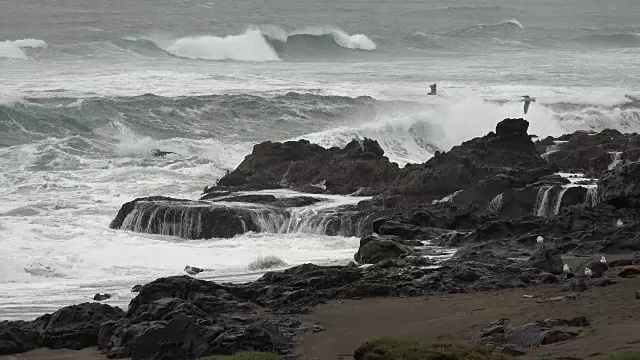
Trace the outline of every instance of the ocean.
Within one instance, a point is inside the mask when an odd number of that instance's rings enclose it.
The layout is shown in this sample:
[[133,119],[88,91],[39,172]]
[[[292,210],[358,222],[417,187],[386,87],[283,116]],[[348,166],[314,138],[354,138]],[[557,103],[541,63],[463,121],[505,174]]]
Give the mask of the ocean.
[[[195,199],[227,171],[238,165],[258,141],[304,139],[326,146],[343,146],[356,135],[378,140],[389,158],[401,165],[426,161],[432,154],[493,130],[500,119],[523,116],[521,95],[536,97],[527,116],[531,133],[541,137],[575,131],[613,128],[625,132],[640,132],[640,3],[636,0],[479,0],[365,1],[333,2],[325,0],[216,1],[206,0],[121,0],[116,2],[89,0],[3,0],[0,4],[0,319],[28,319],[63,306],[90,300],[97,291],[114,294],[109,303],[125,307],[133,295],[130,287],[163,276],[180,274],[187,264],[214,270],[202,275],[218,281],[246,281],[261,274],[248,265],[263,256],[277,256],[289,265],[311,262],[322,264],[347,263],[358,248],[359,238],[325,236],[314,229],[247,234],[230,239],[193,240],[112,230],[107,227],[123,203],[138,197],[158,195]],[[162,158],[151,156],[154,148],[179,154]],[[431,83],[438,83],[438,96],[427,96]]]

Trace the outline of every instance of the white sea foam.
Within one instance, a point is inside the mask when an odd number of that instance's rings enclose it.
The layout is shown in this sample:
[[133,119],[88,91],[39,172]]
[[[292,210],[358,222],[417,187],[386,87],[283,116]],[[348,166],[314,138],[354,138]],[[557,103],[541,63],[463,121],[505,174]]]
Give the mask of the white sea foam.
[[275,51],[266,41],[259,29],[249,29],[241,35],[213,36],[209,35],[185,37],[169,41],[157,41],[159,47],[176,56],[193,59],[216,60],[229,60],[252,61],[260,62],[267,61],[279,61],[280,59]]
[[30,48],[43,48],[47,47],[46,42],[36,39],[24,39],[20,40],[10,41],[8,40],[0,42],[0,58],[8,58],[24,60],[28,58],[27,54],[23,49]]
[[358,50],[375,50],[377,47],[376,43],[364,34],[356,34],[350,35],[339,29],[335,28],[309,27],[296,30],[290,33],[289,35],[312,35],[319,36],[328,34],[332,36],[336,43],[343,48]]

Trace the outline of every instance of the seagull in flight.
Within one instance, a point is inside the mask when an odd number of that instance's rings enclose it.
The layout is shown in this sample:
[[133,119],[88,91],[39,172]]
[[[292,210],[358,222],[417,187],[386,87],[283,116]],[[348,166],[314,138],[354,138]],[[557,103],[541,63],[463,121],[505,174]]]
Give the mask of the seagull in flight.
[[521,96],[523,97],[524,105],[524,113],[527,114],[529,107],[531,102],[535,102],[536,100],[536,99],[529,96],[530,95],[524,95],[526,96]]
[[194,267],[187,265],[184,269],[185,272],[191,276],[195,277],[198,273],[203,272],[203,269],[196,267]]

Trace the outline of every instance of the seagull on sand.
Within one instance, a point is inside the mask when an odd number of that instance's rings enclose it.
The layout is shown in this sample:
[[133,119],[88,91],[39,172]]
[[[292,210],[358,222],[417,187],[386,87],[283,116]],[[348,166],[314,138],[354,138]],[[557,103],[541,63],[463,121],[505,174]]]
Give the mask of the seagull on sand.
[[184,269],[185,272],[191,276],[195,277],[198,273],[203,272],[203,269],[196,267],[194,267],[187,265]]
[[521,97],[523,97],[524,105],[524,114],[527,114],[529,107],[531,102],[535,102],[536,101],[535,98],[533,98],[527,95],[523,96]]

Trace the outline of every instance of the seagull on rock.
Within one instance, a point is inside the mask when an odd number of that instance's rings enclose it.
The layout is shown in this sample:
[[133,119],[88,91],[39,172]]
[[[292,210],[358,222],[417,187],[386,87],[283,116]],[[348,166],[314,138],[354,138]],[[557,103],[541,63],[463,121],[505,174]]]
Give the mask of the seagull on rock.
[[528,95],[524,95],[526,96],[521,96],[523,97],[524,105],[524,114],[527,114],[531,102],[535,102],[536,100]]
[[584,273],[585,276],[590,278],[593,274],[591,269],[589,268],[585,268]]
[[600,260],[601,263],[603,264],[607,264],[607,260],[606,260],[605,256],[602,256]]
[[195,277],[198,273],[203,272],[203,269],[196,267],[194,267],[187,265],[184,269],[185,272],[191,276]]
[[620,219],[618,219],[617,222],[617,227],[619,227],[619,228],[624,226],[624,224],[622,220]]
[[564,264],[563,267],[563,271],[566,275],[567,274],[571,273],[571,269],[569,265],[568,264]]
[[538,236],[536,240],[537,244],[542,245],[544,245],[544,238],[542,236]]

